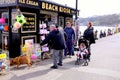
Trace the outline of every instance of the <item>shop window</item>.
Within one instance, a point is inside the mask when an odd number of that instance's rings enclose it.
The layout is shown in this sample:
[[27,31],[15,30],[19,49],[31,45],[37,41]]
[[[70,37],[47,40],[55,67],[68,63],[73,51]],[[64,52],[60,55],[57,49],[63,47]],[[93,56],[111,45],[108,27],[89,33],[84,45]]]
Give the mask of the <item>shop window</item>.
[[8,20],[9,16],[8,12],[4,11],[0,13],[0,29],[2,33],[7,32],[8,32],[9,27],[8,26]]
[[[44,22],[43,24],[39,24],[39,28],[40,32],[39,30],[40,38],[40,42],[44,40],[45,38],[49,33],[48,28],[47,30],[47,26]],[[48,44],[47,44],[41,47],[42,55],[47,54],[50,52],[50,46],[49,48],[50,44],[49,43],[49,47]],[[42,57],[41,57],[42,59],[44,58]]]
[[16,10],[18,9],[12,9],[12,26],[15,22],[15,19],[17,15],[17,11]]
[[9,29],[8,25],[8,21],[9,15],[7,11],[5,10],[2,11],[1,9],[0,14],[0,49],[7,50],[8,50],[8,35],[6,34],[5,36],[4,33],[8,33],[8,29]]
[[51,21],[53,24],[57,24],[57,16],[54,14],[52,14],[51,17]]
[[25,16],[26,22],[21,28],[21,32],[24,33],[36,32],[36,13],[23,12],[21,13]]
[[4,34],[2,34],[2,49],[5,50],[10,50],[8,48],[9,40],[8,35]]
[[4,25],[8,25],[8,19],[9,17],[8,12],[2,12],[1,17],[2,18],[6,19],[5,20],[5,21]]
[[59,17],[59,26],[64,27],[64,17],[60,16]]
[[58,22],[58,17],[57,19],[58,14],[54,12],[46,11],[41,10],[40,13],[40,20],[42,24],[44,22],[47,26],[47,27],[51,24],[55,24],[55,26]]
[[45,24],[47,25],[48,28],[49,24],[50,20],[51,22],[51,16],[46,14],[40,14],[40,24],[46,23]]

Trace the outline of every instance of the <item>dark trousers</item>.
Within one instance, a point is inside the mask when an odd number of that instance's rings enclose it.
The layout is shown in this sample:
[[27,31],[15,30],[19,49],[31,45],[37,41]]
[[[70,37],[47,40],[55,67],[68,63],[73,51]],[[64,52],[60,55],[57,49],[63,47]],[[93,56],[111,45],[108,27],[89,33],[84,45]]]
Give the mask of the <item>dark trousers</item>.
[[64,55],[66,56],[67,55],[72,55],[72,47],[73,47],[72,43],[72,39],[68,39],[66,42],[66,45],[67,49],[66,47],[65,51]]
[[52,49],[52,51],[53,57],[52,55],[53,59],[53,65],[56,66],[58,65],[58,63],[62,64],[63,56],[63,54],[64,50],[62,49],[63,50],[58,50]]
[[91,56],[91,44],[89,44],[88,47],[88,51]]
[[89,44],[88,49],[89,54],[88,55],[88,59],[90,62],[91,50],[91,44]]

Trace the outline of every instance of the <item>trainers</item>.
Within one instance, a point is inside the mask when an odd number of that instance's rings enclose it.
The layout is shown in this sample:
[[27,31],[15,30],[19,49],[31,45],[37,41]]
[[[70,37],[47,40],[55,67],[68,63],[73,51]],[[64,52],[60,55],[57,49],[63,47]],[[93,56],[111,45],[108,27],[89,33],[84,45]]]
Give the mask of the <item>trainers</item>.
[[59,66],[62,66],[62,63],[58,63]]
[[74,56],[74,53],[71,55]]
[[57,69],[59,67],[55,66],[51,66],[52,69]]

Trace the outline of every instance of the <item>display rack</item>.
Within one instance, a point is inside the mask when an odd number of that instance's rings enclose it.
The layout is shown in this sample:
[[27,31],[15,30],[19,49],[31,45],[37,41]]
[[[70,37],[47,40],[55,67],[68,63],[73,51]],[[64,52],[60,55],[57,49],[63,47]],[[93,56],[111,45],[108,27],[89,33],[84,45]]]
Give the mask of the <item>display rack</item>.
[[3,51],[5,50],[0,49],[0,75],[5,74],[7,74],[9,71],[10,66],[9,53],[8,51]]
[[[47,30],[47,25],[44,23],[39,25],[39,28],[40,32],[39,30],[40,34],[40,41],[42,42],[49,33],[48,28]],[[42,54],[41,58],[44,59],[43,56],[44,54],[48,54],[50,51],[49,46],[48,48],[48,44],[46,44],[41,47]]]

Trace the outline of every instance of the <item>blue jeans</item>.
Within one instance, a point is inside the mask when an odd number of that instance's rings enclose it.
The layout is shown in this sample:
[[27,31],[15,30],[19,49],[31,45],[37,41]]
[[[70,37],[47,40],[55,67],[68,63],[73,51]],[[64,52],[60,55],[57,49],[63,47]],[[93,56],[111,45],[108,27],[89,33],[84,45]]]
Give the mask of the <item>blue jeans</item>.
[[72,39],[68,39],[66,42],[66,46],[67,48],[65,50],[64,56],[69,55],[71,56],[72,54],[72,50],[73,46],[72,43]]

